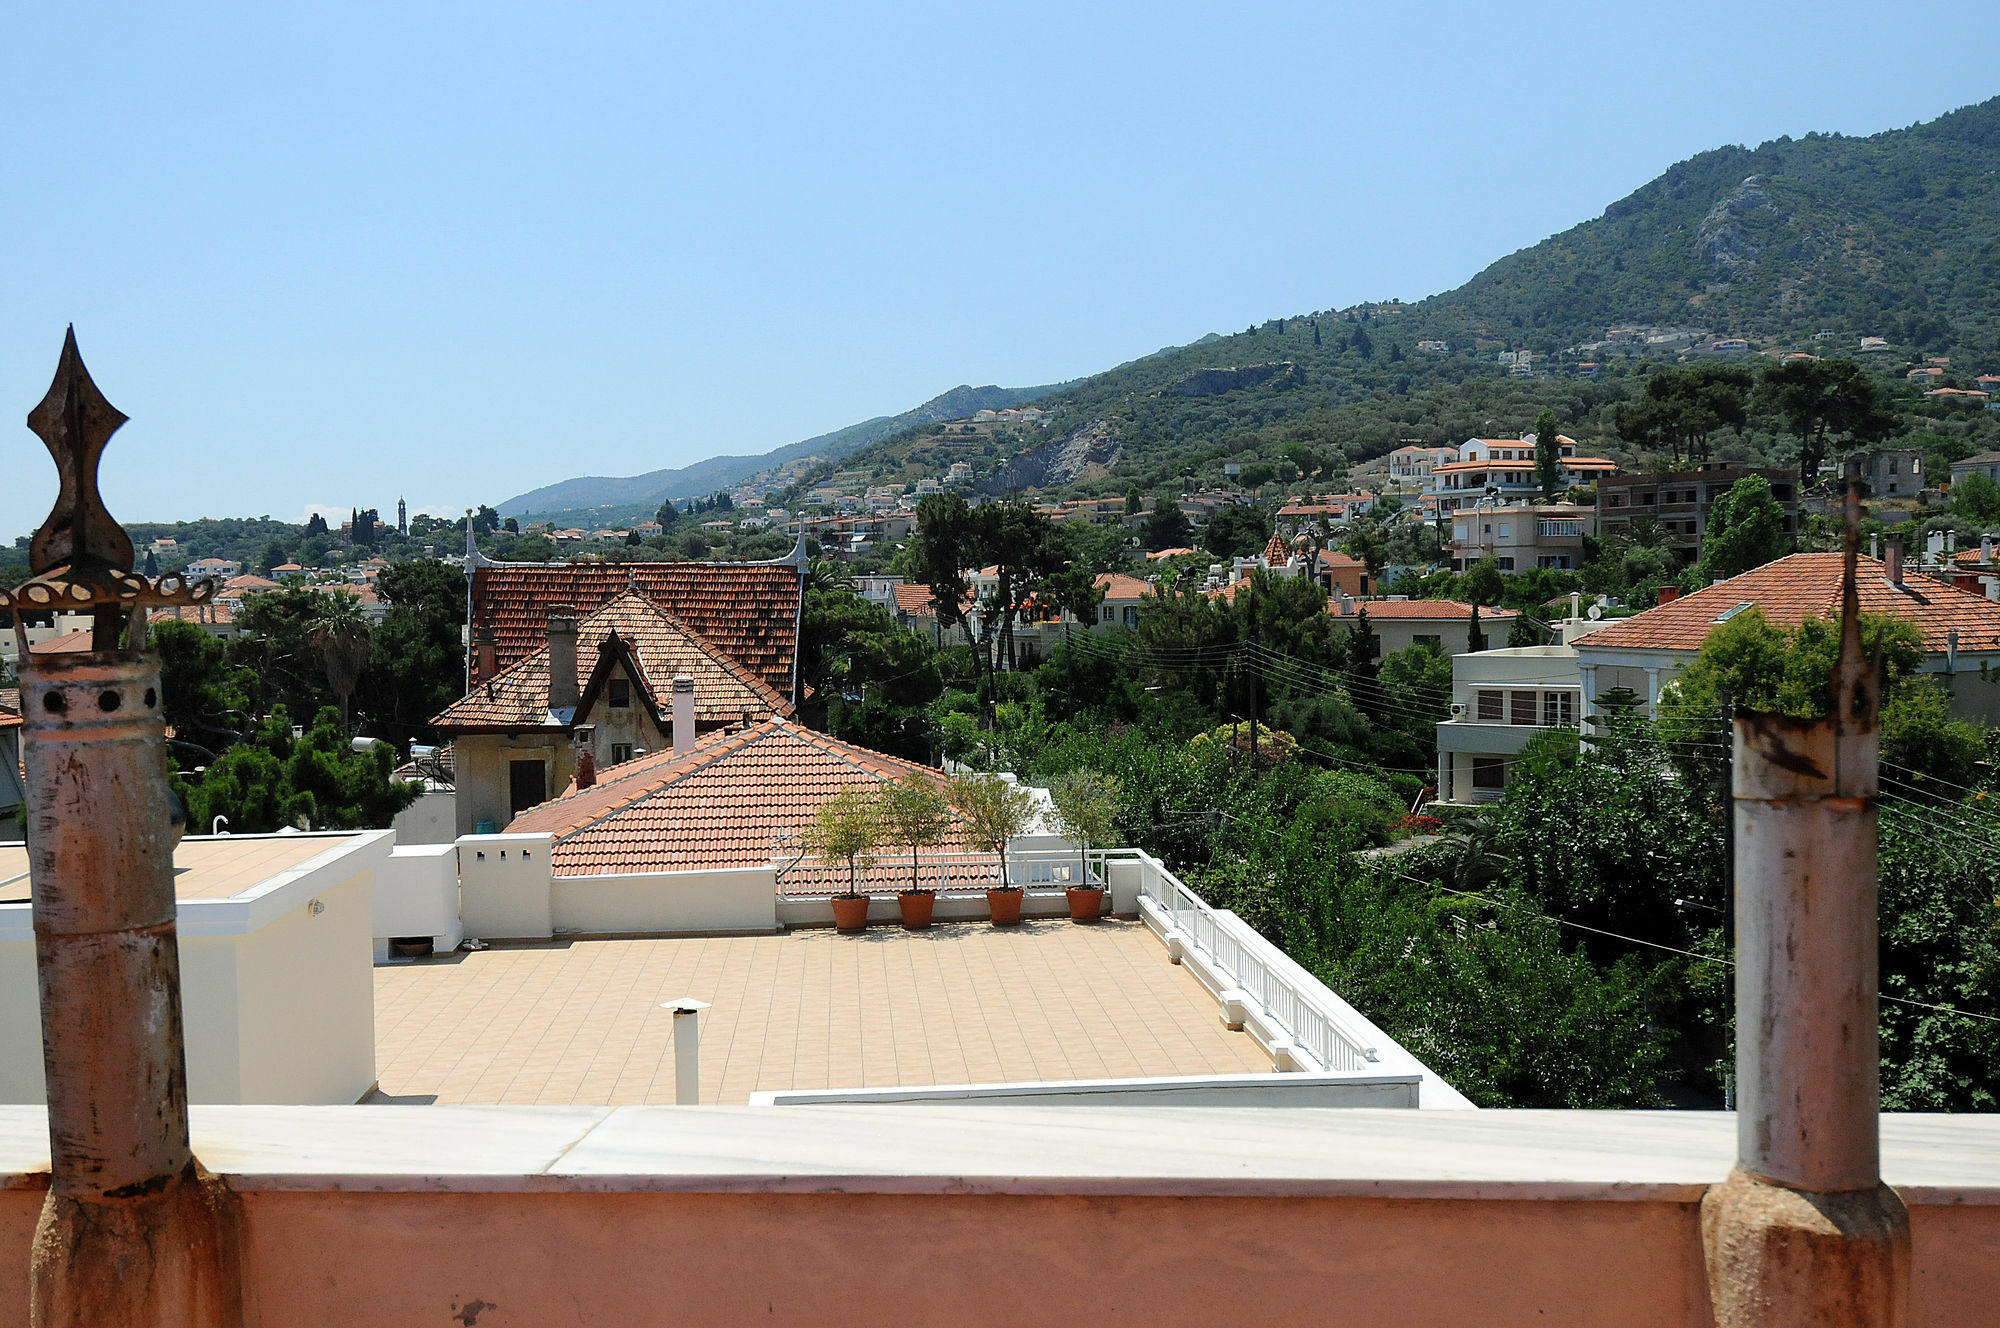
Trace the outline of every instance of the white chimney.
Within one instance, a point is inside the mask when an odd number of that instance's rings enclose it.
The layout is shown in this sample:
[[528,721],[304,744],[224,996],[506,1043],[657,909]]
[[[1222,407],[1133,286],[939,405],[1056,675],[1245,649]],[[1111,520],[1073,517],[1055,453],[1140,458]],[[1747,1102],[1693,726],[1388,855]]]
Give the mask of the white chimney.
[[692,750],[695,740],[695,681],[690,675],[677,675],[672,680],[672,702],[671,731],[672,749],[677,753]]

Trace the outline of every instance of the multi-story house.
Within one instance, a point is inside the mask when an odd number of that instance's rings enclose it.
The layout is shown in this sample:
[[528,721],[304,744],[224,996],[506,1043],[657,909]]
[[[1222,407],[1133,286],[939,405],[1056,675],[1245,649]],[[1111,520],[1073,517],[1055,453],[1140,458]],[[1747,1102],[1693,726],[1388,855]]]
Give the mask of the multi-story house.
[[[1428,492],[1436,495],[1440,509],[1448,511],[1497,498],[1530,498],[1541,491],[1536,472],[1537,440],[1531,432],[1518,439],[1471,439],[1457,448],[1458,459],[1434,466]],[[1564,487],[1590,484],[1616,472],[1616,464],[1609,459],[1577,455],[1577,442],[1559,434],[1556,441],[1560,449],[1559,484]]]
[[1458,806],[1495,801],[1502,796],[1511,764],[1532,738],[1555,727],[1577,728],[1582,718],[1582,690],[1577,648],[1565,644],[1454,654],[1451,717],[1437,725],[1438,801]]
[[1479,502],[1451,513],[1449,552],[1452,569],[1461,571],[1487,557],[1495,557],[1501,571],[1524,571],[1536,568],[1574,570],[1584,565],[1584,537],[1596,535],[1596,508],[1571,504],[1487,503]]
[[1784,528],[1789,534],[1798,530],[1798,501],[1796,481],[1792,471],[1714,463],[1690,471],[1608,476],[1598,483],[1597,528],[1601,536],[1629,535],[1636,525],[1655,521],[1669,538],[1669,546],[1687,563],[1698,559],[1712,506],[1740,479],[1760,476],[1770,483],[1772,496],[1784,512]]

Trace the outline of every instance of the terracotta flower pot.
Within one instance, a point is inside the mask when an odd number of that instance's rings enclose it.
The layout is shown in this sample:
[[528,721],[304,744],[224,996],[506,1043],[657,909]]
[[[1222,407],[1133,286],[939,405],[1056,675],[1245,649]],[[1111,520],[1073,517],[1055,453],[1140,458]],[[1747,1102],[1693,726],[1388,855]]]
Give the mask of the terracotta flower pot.
[[1104,891],[1101,886],[1066,887],[1066,896],[1070,917],[1073,922],[1087,922],[1096,920],[1101,914]]
[[831,900],[837,929],[846,932],[860,931],[866,928],[870,901],[867,895],[834,895]]
[[986,892],[992,924],[997,926],[1014,925],[1020,922],[1024,892],[1018,888],[990,888]]
[[909,929],[927,928],[931,923],[936,897],[936,890],[925,888],[899,891],[898,899],[902,925]]

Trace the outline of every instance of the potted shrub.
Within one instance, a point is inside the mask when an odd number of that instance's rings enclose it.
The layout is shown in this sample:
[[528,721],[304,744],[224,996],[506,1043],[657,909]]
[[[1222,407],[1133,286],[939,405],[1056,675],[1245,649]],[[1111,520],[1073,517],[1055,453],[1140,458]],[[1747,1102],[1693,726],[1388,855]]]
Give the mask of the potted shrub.
[[1079,845],[1079,879],[1065,890],[1071,919],[1077,922],[1091,921],[1102,914],[1104,891],[1102,884],[1091,882],[1088,872],[1088,852],[1091,847],[1109,842],[1117,833],[1116,823],[1122,784],[1114,777],[1086,768],[1077,768],[1052,781],[1050,790],[1057,832]]
[[831,901],[837,930],[856,931],[866,928],[869,898],[858,889],[858,866],[874,864],[870,852],[881,839],[874,800],[867,790],[855,785],[820,803],[802,838],[805,849],[828,862],[843,858],[848,864],[848,891],[834,894]]
[[1032,814],[1032,798],[1015,782],[992,775],[973,775],[952,780],[949,803],[963,821],[966,837],[976,848],[999,855],[999,877],[997,885],[986,890],[991,920],[996,926],[1019,923],[1024,891],[1010,883],[1007,865],[1008,841],[1027,830]]
[[918,930],[930,926],[937,890],[920,886],[918,852],[921,846],[941,844],[952,822],[950,805],[937,779],[913,770],[881,789],[876,809],[885,840],[910,847],[912,873],[909,887],[898,892],[898,903],[904,927]]

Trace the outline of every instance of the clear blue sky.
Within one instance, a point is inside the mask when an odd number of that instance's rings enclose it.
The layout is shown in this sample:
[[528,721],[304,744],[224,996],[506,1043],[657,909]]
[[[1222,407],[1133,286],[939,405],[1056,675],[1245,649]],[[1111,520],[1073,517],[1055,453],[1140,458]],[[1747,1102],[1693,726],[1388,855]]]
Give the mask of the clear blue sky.
[[[304,513],[309,505],[464,507],[579,473],[622,474],[777,445],[916,403],[959,382],[1025,384],[1083,375],[1168,344],[1275,316],[1451,288],[1493,259],[1592,215],[1675,161],[1710,147],[1814,130],[1874,133],[2000,93],[1990,4],[1459,5],[429,5],[25,6],[11,14],[0,72],[0,417],[20,420],[45,389],[68,321],[106,394],[133,418],[108,454],[106,495],[123,520]],[[26,533],[53,499],[53,473],[33,436],[9,424],[0,451],[0,534]]]

